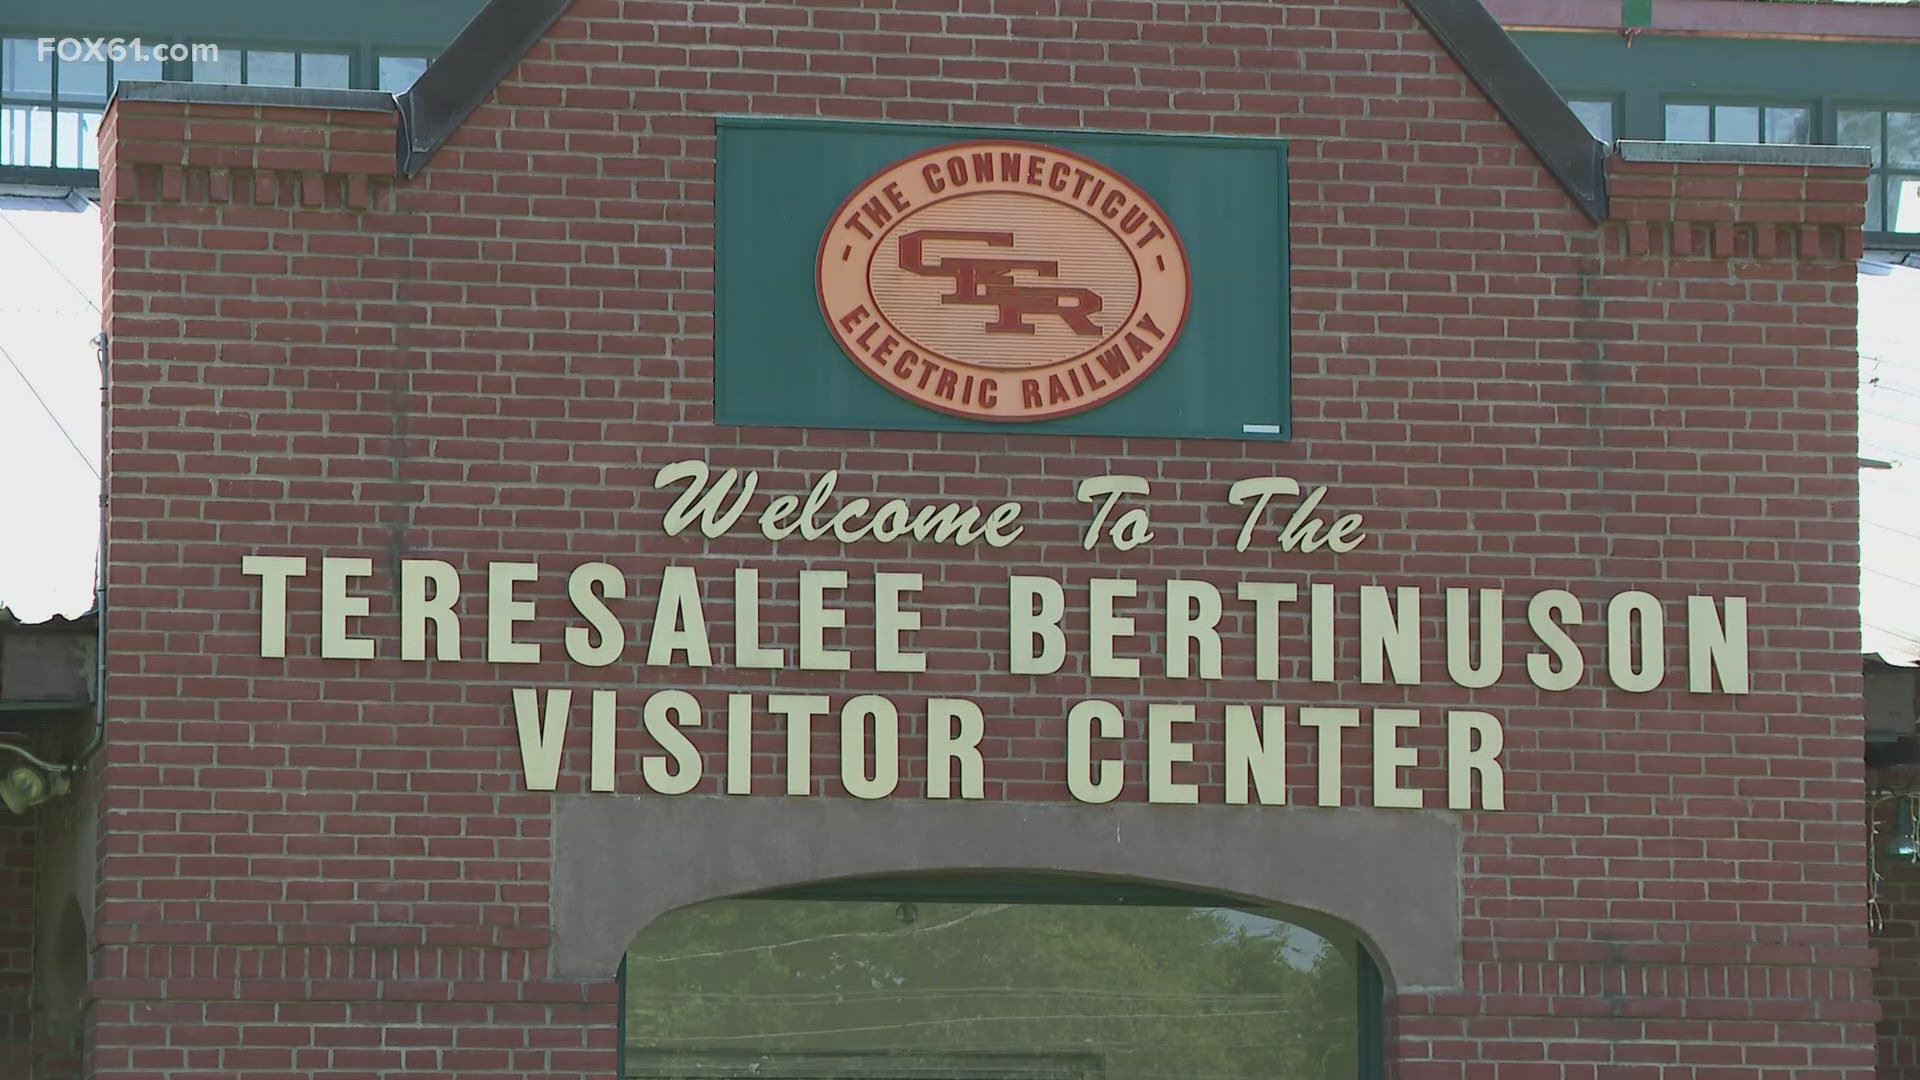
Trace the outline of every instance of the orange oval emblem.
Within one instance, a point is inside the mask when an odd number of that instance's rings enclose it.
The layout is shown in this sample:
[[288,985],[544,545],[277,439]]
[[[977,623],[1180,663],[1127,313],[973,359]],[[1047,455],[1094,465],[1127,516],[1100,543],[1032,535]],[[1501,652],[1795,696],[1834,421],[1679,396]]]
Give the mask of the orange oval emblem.
[[818,253],[817,285],[823,314],[835,339],[855,365],[895,393],[933,409],[977,421],[1022,422],[1067,416],[1104,404],[1136,386],[1166,358],[1183,328],[1190,305],[1190,275],[1184,247],[1171,221],[1147,194],[1111,169],[1083,157],[1045,145],[996,140],[954,144],[910,156],[875,175],[844,202],[827,228]]

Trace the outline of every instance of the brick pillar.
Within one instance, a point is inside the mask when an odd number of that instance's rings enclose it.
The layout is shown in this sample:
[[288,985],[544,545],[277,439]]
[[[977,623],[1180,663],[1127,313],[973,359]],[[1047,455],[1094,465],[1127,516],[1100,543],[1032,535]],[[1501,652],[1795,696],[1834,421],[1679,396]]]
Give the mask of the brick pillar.
[[[31,1033],[35,902],[35,832],[32,819],[0,809],[0,1073],[27,1060]],[[0,771],[11,767],[18,759],[0,757]]]

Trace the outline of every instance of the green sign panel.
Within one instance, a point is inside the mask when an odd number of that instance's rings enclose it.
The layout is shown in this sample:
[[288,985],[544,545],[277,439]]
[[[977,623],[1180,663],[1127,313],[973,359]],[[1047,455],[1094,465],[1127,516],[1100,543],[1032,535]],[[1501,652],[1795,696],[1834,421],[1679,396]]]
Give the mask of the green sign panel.
[[1291,435],[1286,145],[1278,140],[917,126],[729,117],[718,122],[715,414],[720,424],[1188,438],[1283,439]]

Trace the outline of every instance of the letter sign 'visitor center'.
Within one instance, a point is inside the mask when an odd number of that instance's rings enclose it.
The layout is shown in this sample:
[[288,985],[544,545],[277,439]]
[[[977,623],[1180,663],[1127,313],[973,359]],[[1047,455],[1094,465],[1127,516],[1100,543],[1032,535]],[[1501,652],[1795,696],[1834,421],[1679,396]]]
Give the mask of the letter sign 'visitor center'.
[[103,1077],[1339,1078],[1869,1077],[1874,1063],[1856,626],[1853,282],[1868,165],[1848,151],[1595,142],[1478,6],[1415,0],[1180,5],[493,2],[407,93],[121,82],[101,134],[110,404],[104,749],[73,797],[95,822],[85,1075]]

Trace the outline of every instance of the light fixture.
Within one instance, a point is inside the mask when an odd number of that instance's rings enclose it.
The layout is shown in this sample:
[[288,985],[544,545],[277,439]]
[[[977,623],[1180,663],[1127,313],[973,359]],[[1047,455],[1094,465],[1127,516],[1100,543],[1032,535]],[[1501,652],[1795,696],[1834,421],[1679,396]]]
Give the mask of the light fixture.
[[66,792],[70,786],[65,777],[56,775],[50,778],[31,766],[19,765],[8,772],[0,782],[0,801],[15,814],[25,814],[32,808]]
[[31,763],[17,765],[0,777],[0,803],[13,813],[24,814],[34,807],[70,791],[71,783],[66,770],[42,761],[21,747],[10,743],[0,743],[0,749],[10,750]]

